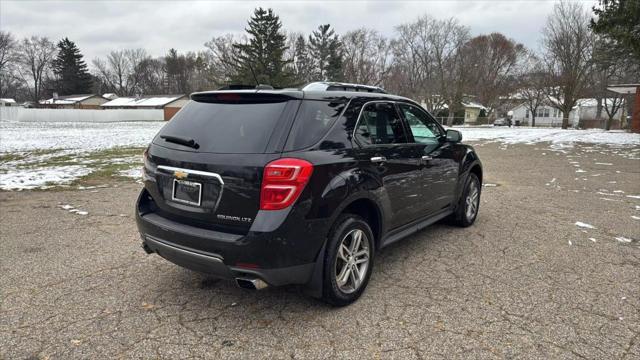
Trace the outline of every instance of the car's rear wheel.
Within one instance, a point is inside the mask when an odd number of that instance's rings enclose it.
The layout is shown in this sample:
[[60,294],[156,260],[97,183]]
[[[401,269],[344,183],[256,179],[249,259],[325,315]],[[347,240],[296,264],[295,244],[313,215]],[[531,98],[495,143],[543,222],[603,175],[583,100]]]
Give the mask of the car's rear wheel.
[[451,219],[454,225],[465,227],[472,225],[477,217],[480,204],[481,184],[476,174],[470,173],[467,178],[463,192],[455,212]]
[[328,239],[324,265],[323,294],[323,300],[331,304],[338,306],[348,305],[358,299],[368,284],[372,269],[375,251],[373,234],[368,224],[361,217],[351,214],[345,214],[338,219]]

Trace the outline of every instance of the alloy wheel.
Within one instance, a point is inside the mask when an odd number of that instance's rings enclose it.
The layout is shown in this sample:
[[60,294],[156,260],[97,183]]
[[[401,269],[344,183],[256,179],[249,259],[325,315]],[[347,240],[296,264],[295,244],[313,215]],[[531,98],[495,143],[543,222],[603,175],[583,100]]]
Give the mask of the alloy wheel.
[[467,193],[467,197],[465,201],[466,203],[465,214],[468,221],[472,221],[476,215],[478,210],[479,204],[479,190],[478,185],[476,181],[471,181],[469,185],[469,189]]
[[335,277],[337,286],[342,292],[347,294],[352,293],[358,290],[364,281],[368,270],[370,257],[369,241],[365,231],[358,229],[353,229],[344,236],[339,245],[335,265]]

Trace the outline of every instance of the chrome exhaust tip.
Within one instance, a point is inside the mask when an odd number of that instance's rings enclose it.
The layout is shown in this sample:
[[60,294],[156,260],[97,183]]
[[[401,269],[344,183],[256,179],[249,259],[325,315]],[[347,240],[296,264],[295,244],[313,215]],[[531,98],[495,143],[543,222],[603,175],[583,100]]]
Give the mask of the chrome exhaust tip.
[[238,287],[251,290],[261,290],[269,286],[268,285],[268,284],[261,279],[257,278],[236,278],[235,280]]

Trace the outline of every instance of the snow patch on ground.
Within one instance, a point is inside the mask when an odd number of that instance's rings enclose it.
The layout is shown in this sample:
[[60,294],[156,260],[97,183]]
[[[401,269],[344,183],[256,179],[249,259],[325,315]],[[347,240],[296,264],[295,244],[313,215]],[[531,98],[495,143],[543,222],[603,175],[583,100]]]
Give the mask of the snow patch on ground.
[[133,168],[125,170],[120,171],[119,174],[121,176],[128,177],[136,179],[140,179],[142,175],[141,172],[142,171],[141,168],[137,167],[135,168]]
[[22,169],[17,172],[0,173],[0,188],[9,190],[24,189],[45,188],[52,185],[67,184],[78,178],[89,174],[91,170],[83,166],[77,165],[57,166],[34,169]]
[[66,210],[70,213],[73,213],[79,215],[84,216],[88,215],[88,212],[86,211],[75,208],[73,205],[67,204],[63,204],[65,205],[58,205],[61,209]]
[[582,228],[595,229],[597,228],[592,225],[578,221],[574,223],[576,224],[575,225]]

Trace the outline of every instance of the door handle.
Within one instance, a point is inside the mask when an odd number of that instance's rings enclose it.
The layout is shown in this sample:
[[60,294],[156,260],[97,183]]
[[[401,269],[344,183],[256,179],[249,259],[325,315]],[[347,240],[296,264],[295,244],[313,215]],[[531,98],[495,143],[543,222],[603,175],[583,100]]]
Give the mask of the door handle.
[[371,162],[376,163],[383,163],[387,161],[386,157],[382,156],[377,156],[375,157],[371,157],[370,160]]
[[422,156],[422,160],[425,162],[428,161],[433,160],[433,157],[432,156],[424,155],[426,156]]

